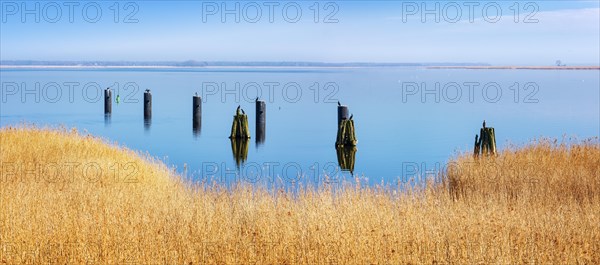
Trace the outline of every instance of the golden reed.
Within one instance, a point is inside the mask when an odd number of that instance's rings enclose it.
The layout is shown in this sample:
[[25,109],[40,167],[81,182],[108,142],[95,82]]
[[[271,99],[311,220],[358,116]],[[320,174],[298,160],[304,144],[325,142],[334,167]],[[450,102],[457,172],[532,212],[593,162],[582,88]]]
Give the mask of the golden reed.
[[437,263],[488,264],[493,263],[600,264],[600,148],[596,140],[565,145],[544,140],[518,148],[507,148],[496,157],[474,160],[470,154],[457,157],[439,181],[415,186],[360,187],[356,184],[334,189],[326,185],[316,188],[304,188],[295,193],[241,185],[227,188],[216,185],[189,184],[158,160],[74,131],[19,126],[0,129],[0,160],[2,167],[0,194],[0,264],[308,264],[424,264]]

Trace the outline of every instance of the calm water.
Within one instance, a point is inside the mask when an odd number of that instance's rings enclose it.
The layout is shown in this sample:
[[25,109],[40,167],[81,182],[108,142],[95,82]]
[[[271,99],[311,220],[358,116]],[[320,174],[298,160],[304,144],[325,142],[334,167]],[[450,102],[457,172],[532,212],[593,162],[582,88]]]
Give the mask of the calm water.
[[[268,180],[291,181],[301,176],[304,181],[319,182],[328,174],[332,180],[350,179],[352,173],[340,170],[337,151],[334,146],[337,127],[337,100],[348,106],[354,115],[358,144],[355,154],[351,149],[343,154],[351,162],[354,157],[354,174],[371,184],[401,180],[443,169],[448,160],[459,152],[472,151],[474,138],[485,118],[489,127],[496,127],[498,147],[502,148],[509,143],[522,144],[542,136],[561,138],[565,135],[581,138],[598,137],[600,128],[600,71],[468,70],[435,70],[415,68],[370,68],[366,69],[236,69],[76,70],[1,70],[2,98],[0,112],[0,125],[5,126],[24,122],[44,125],[73,127],[155,156],[190,177],[199,180],[207,178],[230,182],[237,178],[246,181]],[[228,137],[233,115],[238,104],[248,113],[252,138],[248,143],[246,156],[242,145],[241,157],[236,160]],[[265,143],[255,143],[255,100],[258,92],[267,103],[267,129]],[[192,126],[192,94],[203,95],[203,117],[201,131],[194,133]],[[104,117],[102,89],[110,86],[120,97],[120,103],[113,102],[113,112],[110,120]],[[142,99],[144,89],[151,89],[153,97],[153,116],[150,124],[144,124]]]

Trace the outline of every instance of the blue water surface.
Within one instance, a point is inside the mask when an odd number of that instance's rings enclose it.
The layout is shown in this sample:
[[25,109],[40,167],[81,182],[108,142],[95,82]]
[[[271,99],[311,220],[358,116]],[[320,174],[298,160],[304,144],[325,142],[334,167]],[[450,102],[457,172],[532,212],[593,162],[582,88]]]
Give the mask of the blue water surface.
[[[161,159],[180,173],[195,180],[211,179],[226,182],[241,180],[250,182],[267,181],[292,182],[299,179],[316,183],[351,179],[356,176],[369,184],[393,183],[443,170],[449,159],[461,152],[472,152],[474,139],[485,119],[489,127],[495,127],[498,146],[501,150],[510,143],[520,145],[541,137],[561,138],[573,136],[582,139],[600,135],[600,71],[430,69],[409,67],[385,68],[249,68],[99,69],[3,69],[0,73],[2,88],[0,115],[0,126],[27,124],[73,127]],[[267,127],[265,143],[257,143],[254,136],[250,139],[245,162],[237,165],[229,137],[233,116],[238,105],[248,114],[251,133],[255,134],[255,100],[257,96],[267,102]],[[353,172],[340,170],[335,146],[338,101],[349,107],[355,122],[358,141]],[[192,125],[192,97],[196,92],[203,97],[201,131],[194,132]],[[153,98],[153,112],[151,122],[145,125],[143,115],[143,92],[150,88]],[[111,86],[114,96],[119,95],[119,103],[114,101],[110,118],[104,116],[103,89]]]

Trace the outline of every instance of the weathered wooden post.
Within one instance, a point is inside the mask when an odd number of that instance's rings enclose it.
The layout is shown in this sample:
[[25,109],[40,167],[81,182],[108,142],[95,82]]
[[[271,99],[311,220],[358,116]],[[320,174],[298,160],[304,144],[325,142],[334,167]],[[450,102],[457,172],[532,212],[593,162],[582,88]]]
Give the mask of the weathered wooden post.
[[231,132],[229,138],[234,139],[248,139],[250,138],[250,134],[247,116],[242,108],[239,105],[234,116]]
[[495,133],[495,129],[493,128],[487,128],[488,132],[487,132],[489,139],[488,143],[489,147],[490,153],[494,155],[497,155],[496,142]]
[[202,104],[201,97],[196,93],[193,97],[193,132],[196,136],[200,134],[201,129],[202,109]]
[[481,154],[484,155],[497,155],[496,143],[495,134],[495,129],[490,127],[486,127],[486,123],[484,120],[483,126],[480,130],[479,140],[477,134],[476,137],[474,151],[474,156],[477,157]]
[[105,115],[111,115],[112,111],[112,92],[110,88],[106,88],[104,92],[104,111]]
[[338,101],[338,129],[336,142],[336,146],[356,146],[357,142],[355,135],[353,115],[348,116],[349,112],[348,107],[344,105],[341,105]]
[[356,146],[357,142],[356,135],[355,137],[354,121],[351,119],[347,120],[342,120],[342,121],[338,129],[337,137],[336,142],[336,146]]
[[144,94],[144,118],[147,119],[151,119],[152,115],[152,94],[151,94],[149,89],[146,89],[145,93]]
[[488,154],[489,152],[489,147],[488,143],[489,141],[489,137],[487,133],[487,131],[485,127],[484,127],[480,129],[480,150],[481,154]]
[[231,141],[232,152],[238,168],[245,162],[247,157],[248,151],[248,146],[250,135],[248,120],[247,116],[241,106],[238,106],[236,110],[233,121],[232,126],[231,133],[229,137]]
[[479,135],[476,134],[475,138],[474,149],[474,157],[478,157],[478,156],[480,152],[480,146]]
[[256,103],[256,142],[257,144],[261,144],[265,142],[266,136],[266,102],[261,100],[257,100]]
[[337,146],[336,149],[337,157],[339,166],[342,171],[348,171],[352,174],[353,174],[355,162],[355,157],[357,150],[358,149],[354,146]]
[[349,119],[349,113],[348,106],[344,105],[340,105],[338,101],[338,128],[341,124],[342,120],[346,120]]

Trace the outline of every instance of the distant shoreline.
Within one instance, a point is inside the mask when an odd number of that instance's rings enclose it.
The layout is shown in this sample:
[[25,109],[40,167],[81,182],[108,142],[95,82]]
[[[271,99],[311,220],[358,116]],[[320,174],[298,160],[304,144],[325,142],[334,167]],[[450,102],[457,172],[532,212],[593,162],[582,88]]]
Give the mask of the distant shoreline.
[[466,69],[487,70],[600,70],[600,66],[430,66],[426,69]]
[[[0,65],[0,69],[247,69],[266,69],[271,68],[294,69],[328,68],[366,68],[389,67],[391,66],[90,66],[52,65]],[[399,67],[414,67],[412,66],[396,66]]]
[[451,63],[447,62],[433,63],[384,63],[362,62],[341,62],[337,63],[327,62],[313,62],[291,61],[274,62],[264,61],[183,61],[82,61],[26,61],[0,60],[0,69],[21,69],[25,68],[34,69],[103,69],[111,68],[118,69],[155,69],[159,68],[170,69],[180,69],[184,68],[193,69],[237,68],[273,68],[288,69],[293,68],[297,69],[316,68],[374,68],[397,67],[417,67],[422,68],[432,66],[489,66],[489,64],[479,63]]
[[181,66],[159,65],[117,65],[113,66],[107,65],[100,65],[96,66],[90,65],[0,65],[0,69],[86,69],[349,69],[372,68],[395,68],[406,67],[430,69],[459,69],[482,70],[600,70],[600,66],[511,66],[436,66],[414,65],[400,65],[396,66],[376,65],[360,65],[349,66],[315,65],[296,66],[288,65],[273,65],[255,66],[241,65],[237,66],[233,65],[226,65],[220,66],[216,65],[206,66]]

